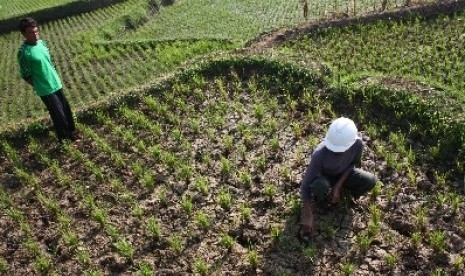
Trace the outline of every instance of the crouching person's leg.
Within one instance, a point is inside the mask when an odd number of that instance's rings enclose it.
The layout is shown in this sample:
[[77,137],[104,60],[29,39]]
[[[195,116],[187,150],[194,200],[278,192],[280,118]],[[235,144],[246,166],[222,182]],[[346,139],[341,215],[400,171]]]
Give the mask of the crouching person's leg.
[[309,186],[310,186],[311,193],[314,197],[316,204],[320,204],[324,203],[327,199],[331,185],[330,186],[330,181],[325,177],[317,177],[311,182]]
[[356,168],[353,173],[349,176],[344,185],[344,188],[348,189],[352,195],[355,200],[356,200],[361,196],[373,189],[376,183],[376,177],[372,174],[363,170]]

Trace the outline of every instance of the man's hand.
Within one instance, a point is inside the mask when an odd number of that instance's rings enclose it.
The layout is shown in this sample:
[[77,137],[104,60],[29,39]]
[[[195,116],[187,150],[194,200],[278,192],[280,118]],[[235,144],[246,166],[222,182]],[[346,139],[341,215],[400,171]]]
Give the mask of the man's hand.
[[314,229],[314,224],[313,217],[306,217],[304,221],[302,221],[302,229],[303,233],[308,235],[313,233]]
[[310,202],[304,202],[303,204],[302,223],[302,230],[304,234],[312,234],[314,230],[314,224],[312,207],[312,203]]
[[333,204],[339,203],[340,199],[340,188],[334,188],[332,192],[330,203]]

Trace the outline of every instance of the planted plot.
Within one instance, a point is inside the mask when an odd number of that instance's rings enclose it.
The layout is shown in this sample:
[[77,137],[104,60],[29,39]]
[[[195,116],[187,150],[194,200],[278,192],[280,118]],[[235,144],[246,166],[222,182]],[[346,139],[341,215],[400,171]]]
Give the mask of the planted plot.
[[440,15],[431,19],[424,19],[420,16],[407,20],[393,20],[371,24],[360,23],[342,27],[331,27],[318,30],[294,41],[290,41],[281,47],[282,51],[295,51],[312,59],[327,63],[337,75],[339,81],[344,81],[346,75],[380,73],[387,74],[394,84],[397,77],[425,82],[431,86],[444,88],[455,91],[461,91],[464,87],[462,80],[465,72],[463,68],[465,61],[465,55],[463,49],[463,34],[465,30],[462,23],[464,12],[448,15]]
[[[26,140],[1,140],[2,156],[0,170],[0,203],[8,216],[2,216],[1,223],[8,226],[20,225],[16,245],[0,252],[4,271],[28,271],[65,273],[70,270],[82,273],[243,273],[309,273],[321,274],[350,271],[382,274],[391,271],[417,271],[419,266],[428,271],[463,272],[463,246],[465,232],[463,195],[447,185],[447,175],[427,176],[421,165],[424,159],[404,146],[405,134],[399,133],[385,139],[376,132],[383,125],[375,124],[360,127],[367,146],[363,167],[379,176],[379,184],[355,209],[344,203],[332,209],[320,209],[316,213],[317,231],[311,239],[298,239],[299,184],[310,154],[325,132],[325,126],[335,116],[345,115],[320,96],[319,82],[311,72],[299,68],[256,60],[215,61],[210,66],[181,74],[143,95],[133,97],[120,106],[115,106],[88,114],[77,126],[86,138],[75,143],[56,146],[43,142],[53,140],[52,134],[30,137]],[[49,241],[40,235],[45,232],[52,234],[59,249],[49,253]],[[10,240],[9,232],[2,230],[0,240]],[[25,240],[33,245],[19,250]],[[44,223],[45,217],[53,223]]]
[[73,2],[79,0],[38,0],[33,2],[19,1],[3,1],[0,7],[0,19],[3,19],[19,15],[28,13],[42,9],[61,5]]

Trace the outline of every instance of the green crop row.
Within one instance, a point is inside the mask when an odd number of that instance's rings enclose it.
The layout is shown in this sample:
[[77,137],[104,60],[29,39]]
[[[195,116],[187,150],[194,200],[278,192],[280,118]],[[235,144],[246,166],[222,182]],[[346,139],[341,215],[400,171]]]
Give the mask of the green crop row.
[[[304,20],[301,3],[289,1],[276,0],[263,2],[243,1],[232,3],[228,1],[193,1],[181,1],[169,6],[160,5],[156,14],[151,14],[148,1],[132,0],[91,12],[48,23],[41,27],[42,38],[47,41],[57,68],[63,79],[65,90],[75,108],[82,108],[113,93],[120,93],[130,87],[140,85],[175,68],[182,63],[194,57],[222,50],[240,47],[243,42],[271,29],[293,25]],[[38,98],[34,96],[30,88],[19,77],[16,59],[16,55],[21,39],[18,32],[0,36],[0,67],[3,73],[0,77],[0,87],[5,96],[0,105],[0,124],[24,122],[46,114]],[[322,6],[310,10],[315,17],[324,16],[324,11],[332,10],[340,6],[337,1],[318,2]],[[135,11],[144,10],[144,16],[150,15],[135,29],[127,29],[128,20],[134,20]],[[371,3],[377,3],[371,0],[358,3],[360,7],[365,5],[368,12],[373,9]],[[402,6],[397,2],[391,6]],[[117,39],[108,41],[108,38]],[[316,1],[309,4],[315,5]]]
[[392,78],[400,77],[411,80],[422,81],[430,85],[454,91],[461,91],[465,87],[463,81],[465,74],[465,52],[463,48],[465,27],[462,23],[465,13],[461,12],[449,15],[441,15],[434,18],[426,19],[418,15],[410,19],[383,21],[373,24],[356,23],[343,27],[331,27],[317,30],[303,37],[285,44],[279,49],[284,53],[299,53],[303,59],[317,60],[328,64],[341,79],[348,75],[363,72],[374,72],[381,73]]
[[3,1],[0,5],[0,19],[2,19],[28,13],[42,9],[62,5],[80,0],[37,0],[32,2],[30,1]]

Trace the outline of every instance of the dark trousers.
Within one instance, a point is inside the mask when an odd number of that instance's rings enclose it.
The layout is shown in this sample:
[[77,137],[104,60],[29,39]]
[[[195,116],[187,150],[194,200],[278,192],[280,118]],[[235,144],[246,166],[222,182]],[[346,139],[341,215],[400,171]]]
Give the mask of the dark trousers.
[[52,94],[45,96],[40,97],[46,106],[49,113],[53,122],[55,131],[57,136],[59,140],[67,139],[71,139],[73,134],[75,131],[75,125],[72,112],[68,102],[61,89],[56,92]]
[[[370,173],[357,168],[355,168],[353,172],[349,175],[345,182],[343,183],[342,188],[348,190],[355,200],[362,195],[373,189],[376,183],[376,179],[374,175]],[[315,179],[310,183],[310,187],[312,194],[316,197],[316,201],[322,201],[326,199],[328,195],[330,190],[336,183],[339,177],[340,176],[323,176]]]

